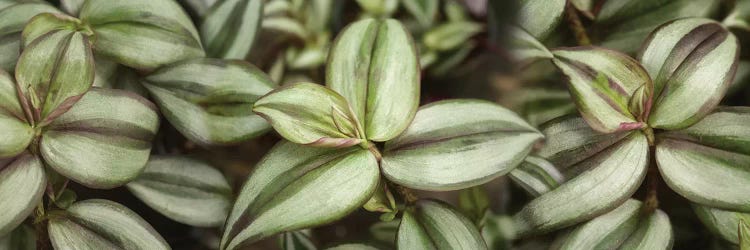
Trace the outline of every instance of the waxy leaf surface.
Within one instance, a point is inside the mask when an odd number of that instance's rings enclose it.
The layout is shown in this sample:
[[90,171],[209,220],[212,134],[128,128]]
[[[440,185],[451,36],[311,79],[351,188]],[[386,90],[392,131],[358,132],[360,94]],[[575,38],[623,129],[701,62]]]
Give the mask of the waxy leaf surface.
[[43,164],[39,158],[28,153],[24,153],[15,158],[9,159],[0,159],[0,202],[0,211],[4,211],[0,215],[0,236],[5,235],[21,224],[34,210],[41,200],[47,184],[47,179],[45,173]]
[[462,214],[444,203],[438,201],[426,200],[419,200],[412,209],[407,208],[404,214],[399,227],[396,242],[398,249],[487,249],[484,240],[474,224]]
[[0,159],[5,158],[10,158],[17,155],[27,148],[34,136],[34,132],[27,122],[19,101],[17,95],[16,86],[11,76],[0,69],[0,131],[4,131],[5,134],[2,140],[0,140]]

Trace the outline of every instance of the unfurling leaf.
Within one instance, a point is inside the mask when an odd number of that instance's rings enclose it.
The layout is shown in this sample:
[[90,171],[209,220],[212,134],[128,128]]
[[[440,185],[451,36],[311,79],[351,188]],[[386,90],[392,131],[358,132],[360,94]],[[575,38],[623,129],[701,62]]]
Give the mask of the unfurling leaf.
[[541,157],[528,156],[518,167],[509,173],[509,177],[517,184],[533,196],[537,197],[554,189],[564,182],[564,177],[556,167]]
[[482,184],[507,173],[520,164],[530,151],[534,143],[543,138],[539,132],[511,111],[490,102],[474,100],[453,100],[437,102],[421,107],[411,125],[398,137],[386,143],[381,166],[384,175],[390,180],[399,184],[416,189],[441,191],[462,189]]
[[562,17],[567,1],[563,0],[520,0],[517,24],[522,28],[527,31],[538,40],[543,40],[556,28]]
[[266,119],[278,133],[291,142],[321,147],[347,147],[360,144],[364,136],[361,131],[361,126],[344,97],[335,92],[320,85],[309,83],[300,83],[279,88],[264,96],[254,103],[253,111]]
[[201,37],[206,50],[206,54],[210,57],[229,59],[244,59],[248,53],[250,51],[261,26],[263,6],[263,0],[221,0],[216,2],[206,14],[201,25],[200,30]]
[[32,39],[24,49],[18,60],[15,73],[21,102],[28,115],[32,117],[32,124],[46,125],[72,107],[91,86],[94,79],[94,60],[89,39],[90,33],[77,31],[75,18],[50,14],[43,14],[33,17],[23,34],[24,43]]
[[701,205],[693,203],[692,206],[697,216],[706,227],[714,234],[734,244],[739,244],[739,237],[737,227],[741,220],[750,221],[750,213],[745,213],[715,208]]
[[40,203],[47,184],[47,179],[45,173],[43,164],[39,158],[27,153],[25,153],[11,159],[0,159],[0,202],[0,227],[0,236],[5,235],[21,224],[32,212],[35,207]]
[[125,186],[137,197],[155,210],[176,221],[198,227],[212,227],[222,225],[226,219],[231,206],[232,192],[231,187],[221,172],[203,162],[185,157],[177,156],[152,156],[141,174],[133,181]]
[[80,11],[80,17],[83,22],[89,25],[94,32],[96,39],[94,47],[98,53],[130,67],[145,70],[152,70],[163,65],[187,59],[203,57],[205,54],[202,47],[198,33],[191,20],[177,2],[170,0],[134,0],[122,1],[100,0],[87,0]]
[[45,1],[9,1],[0,3],[0,42],[0,69],[13,73],[22,48],[21,41],[21,34],[27,22],[33,17],[41,13],[61,13],[55,7]]
[[129,209],[120,204],[106,200],[92,199],[75,203],[66,210],[57,213],[50,217],[48,228],[51,243],[55,249],[170,249],[166,242],[145,220]]
[[259,98],[272,90],[276,86],[263,72],[248,63],[234,60],[206,59],[194,59],[180,62],[163,67],[146,77],[142,82],[152,95],[167,119],[184,135],[192,141],[204,146],[234,144],[260,135],[271,129],[265,120],[252,112],[252,106]]
[[356,147],[342,149],[310,147],[284,141],[278,144],[262,159],[243,187],[227,221],[220,249],[236,249],[281,232],[297,230],[326,224],[342,218],[361,206],[371,197],[379,183],[379,171],[376,159],[369,151]]
[[[648,74],[638,62],[627,55],[614,51],[596,47],[577,47],[553,50],[554,57],[553,61],[568,79],[570,92],[581,114],[592,128],[603,133],[638,129],[646,126],[644,122],[650,109],[652,82]],[[638,103],[637,107],[644,107],[639,110],[631,110],[631,102]],[[631,101],[634,96],[640,99]]]
[[358,120],[362,122],[364,129],[363,133],[367,139],[380,142],[389,140],[399,135],[410,123],[416,112],[419,102],[420,69],[415,48],[409,33],[398,21],[390,19],[379,21],[371,19],[367,19],[350,24],[341,33],[332,46],[326,70],[326,85],[343,96],[350,104]]
[[678,20],[664,24],[654,31],[645,42],[639,58],[643,66],[654,81],[654,94],[653,107],[648,122],[651,127],[663,129],[679,129],[684,128],[698,121],[711,112],[723,97],[727,89],[731,84],[738,65],[739,47],[737,39],[720,24],[708,19],[690,18]]
[[98,88],[94,87],[82,97],[75,106],[49,124],[42,136],[40,144],[40,152],[46,163],[57,172],[83,185],[94,188],[112,188],[120,186],[136,178],[141,172],[149,157],[153,138],[159,126],[159,119],[154,105],[145,99],[127,91]]
[[476,226],[462,214],[444,203],[430,200],[421,200],[417,202],[413,208],[409,208],[405,211],[399,227],[396,243],[399,249],[488,249]]

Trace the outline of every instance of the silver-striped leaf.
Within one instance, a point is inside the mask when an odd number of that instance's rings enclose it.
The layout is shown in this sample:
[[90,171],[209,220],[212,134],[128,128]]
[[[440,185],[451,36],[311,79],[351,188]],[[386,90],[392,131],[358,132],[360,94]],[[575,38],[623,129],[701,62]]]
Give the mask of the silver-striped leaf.
[[553,57],[552,53],[540,42],[534,37],[526,31],[521,28],[514,26],[508,26],[507,28],[509,36],[508,41],[511,53],[515,60],[519,61],[524,65],[531,63],[537,60],[548,59],[552,59]]
[[645,136],[639,132],[607,134],[601,134],[587,127],[582,118],[574,117],[552,121],[543,128],[543,132],[547,138],[547,144],[538,152],[540,156],[545,157],[563,173],[567,181],[558,187],[534,199],[514,215],[514,222],[517,233],[521,236],[540,234],[575,224],[595,217],[612,210],[627,200],[638,188],[646,175],[648,156],[648,143]]
[[255,102],[252,110],[267,120],[280,135],[291,142],[313,146],[324,147],[347,147],[360,144],[364,137],[361,124],[354,114],[346,99],[337,93],[321,85],[310,83],[299,83],[281,87],[264,96]]
[[656,159],[661,175],[670,188],[693,202],[719,208],[750,212],[750,108],[744,107],[721,107],[699,122],[683,130],[673,131],[656,135],[660,138],[656,146]]
[[[606,133],[629,130],[638,129],[643,127],[651,105],[652,82],[646,70],[634,59],[624,54],[615,51],[597,47],[572,47],[552,50],[554,57],[553,62],[562,72],[566,76],[571,95],[581,114],[593,129]],[[642,108],[637,109],[631,108],[631,102]]]
[[220,0],[211,6],[210,10],[205,15],[200,28],[200,33],[206,52],[207,56],[211,57],[229,59],[244,59],[251,49],[261,26],[263,7],[263,0]]
[[382,249],[372,245],[361,243],[345,243],[347,244],[343,244],[327,248],[325,249],[328,250],[378,250]]
[[738,225],[741,220],[750,221],[750,213],[745,213],[711,207],[693,203],[692,206],[695,213],[702,223],[706,226],[709,231],[734,244],[739,244]]
[[534,143],[544,138],[538,131],[513,112],[491,102],[464,99],[437,102],[421,107],[411,125],[398,137],[386,143],[381,166],[383,173],[389,180],[408,187],[424,190],[442,191],[463,189],[485,183],[514,169],[530,152]]
[[361,206],[371,197],[379,181],[379,171],[376,159],[369,151],[356,147],[341,149],[332,148],[310,147],[284,141],[276,145],[260,162],[243,187],[227,221],[220,249],[237,249],[267,237],[283,232],[313,227],[333,222],[347,215]]
[[31,142],[35,135],[34,129],[27,123],[26,118],[19,101],[17,97],[16,85],[11,76],[0,68],[0,130],[4,133],[3,138],[0,142],[0,159],[13,157],[24,151]]
[[43,164],[39,158],[28,153],[24,153],[14,158],[8,159],[0,159],[0,202],[0,211],[4,211],[0,215],[0,236],[6,235],[23,222],[32,212],[41,200],[47,185],[47,179],[45,173]]
[[534,197],[537,197],[554,189],[564,182],[564,178],[561,172],[553,165],[543,158],[534,156],[528,156],[520,165],[509,173],[509,177],[517,184]]
[[664,129],[679,129],[684,128],[698,121],[713,110],[716,105],[720,102],[731,83],[738,65],[739,47],[738,41],[735,36],[719,24],[709,19],[692,18],[678,20],[664,24],[654,31],[645,42],[642,50],[639,55],[639,59],[654,81],[654,93],[653,108],[648,121],[650,127]]
[[5,250],[37,250],[36,243],[36,233],[33,229],[26,225],[21,225],[14,230],[10,233],[0,237],[0,249]]
[[45,1],[10,1],[1,3],[0,8],[0,69],[13,73],[16,64],[21,51],[21,32],[28,21],[33,17],[41,13],[60,13],[60,11],[50,4]]
[[490,198],[485,190],[482,186],[476,186],[466,189],[460,190],[458,197],[458,209],[480,229],[483,225],[489,210],[490,202]]
[[539,40],[544,40],[557,26],[562,19],[567,0],[519,0],[520,5],[517,14],[517,24],[522,28],[530,33],[534,37]]
[[[19,58],[16,66],[15,75],[22,104],[27,113],[33,120],[32,124],[46,125],[72,107],[86,92],[92,86],[94,78],[94,60],[88,33],[76,31],[74,24],[74,18],[52,14],[44,14],[33,17],[24,31],[22,40],[30,40],[35,37],[24,49]],[[52,25],[64,25],[69,27],[53,29],[41,35],[39,31],[43,32]]]
[[400,1],[403,6],[417,21],[422,27],[428,27],[432,26],[438,12],[439,2],[438,0],[402,0]]
[[326,72],[326,82],[327,86],[342,95],[350,104],[358,120],[363,123],[367,139],[380,142],[389,140],[401,134],[410,123],[416,112],[419,102],[420,69],[416,49],[410,34],[399,21],[391,19],[382,20],[366,19],[350,24],[340,33],[331,47]]
[[488,249],[483,239],[476,226],[467,218],[461,213],[443,202],[430,200],[420,200],[411,208],[407,208],[404,213],[398,230],[396,243],[399,249]]
[[255,101],[272,90],[276,85],[260,70],[248,63],[236,60],[206,59],[194,59],[179,62],[162,68],[144,78],[141,82],[149,91],[165,116],[175,128],[192,141],[204,146],[234,144],[256,137],[268,131],[270,127],[263,119],[252,112],[252,106]]
[[149,157],[152,140],[159,126],[159,118],[154,105],[147,100],[130,92],[119,90],[105,89],[94,87],[70,110],[53,121],[44,131],[40,144],[40,152],[48,166],[57,172],[87,187],[108,189],[120,186],[136,178],[142,171]]
[[95,48],[97,53],[130,67],[143,70],[152,70],[163,65],[187,59],[204,57],[204,53],[198,33],[191,20],[178,3],[172,0],[134,0],[122,1],[100,0],[87,0],[80,11],[80,19],[91,27],[96,35]]
[[133,181],[125,185],[135,196],[155,210],[173,220],[186,224],[198,227],[214,227],[222,225],[227,218],[232,201],[232,191],[228,182],[220,171],[201,161],[182,156],[151,156],[143,172]]
[[563,233],[559,234],[555,240],[551,249],[558,250],[599,249],[617,249],[637,228],[641,214],[642,204],[639,200],[630,199],[617,208],[603,215],[597,217],[587,222],[574,227]]
[[674,240],[674,233],[669,219],[666,213],[660,210],[655,210],[655,211],[640,220],[636,229],[624,243],[620,247],[620,249],[657,250],[667,250],[672,249]]
[[165,249],[171,249],[164,239],[142,218],[134,212],[120,204],[109,200],[91,199],[75,203],[67,209],[50,216],[48,228],[49,236],[53,247],[60,250],[75,249],[88,249],[92,250],[105,249],[122,249],[127,250],[150,249],[156,250]]
[[283,233],[279,237],[279,245],[282,250],[317,250],[318,248],[310,238],[311,231],[308,229],[304,229],[306,230],[292,231]]

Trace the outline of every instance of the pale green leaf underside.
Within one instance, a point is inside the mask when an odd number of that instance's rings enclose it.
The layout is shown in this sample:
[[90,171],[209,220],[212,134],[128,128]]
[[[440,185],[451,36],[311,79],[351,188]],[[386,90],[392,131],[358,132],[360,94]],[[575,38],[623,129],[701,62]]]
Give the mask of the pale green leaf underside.
[[28,1],[21,3],[13,1],[8,6],[0,6],[0,69],[10,72],[14,72],[16,63],[21,51],[21,33],[26,23],[33,17],[41,13],[61,13],[54,6],[42,1]]
[[207,55],[211,57],[230,59],[244,59],[251,49],[262,22],[263,0],[221,0],[214,4],[204,17],[200,30],[202,40],[205,45]]
[[259,240],[278,233],[321,225],[340,219],[361,206],[370,198],[379,182],[379,171],[375,157],[368,151],[358,148],[336,149],[304,146],[288,142],[281,142],[266,155],[256,167],[255,171],[244,185],[227,221],[221,249],[236,249]]
[[514,113],[496,104],[484,101],[472,100],[451,100],[433,103],[422,107],[417,113],[414,120],[404,133],[386,143],[381,166],[383,173],[388,179],[408,187],[426,190],[457,190],[481,184],[507,173],[520,164],[530,151],[533,144],[544,136]]
[[0,236],[9,233],[26,219],[41,200],[43,194],[46,187],[47,182],[43,164],[37,157],[30,154],[23,154],[13,159],[8,159],[0,160],[0,202],[0,212]]
[[488,249],[484,240],[474,224],[462,214],[444,203],[430,200],[420,200],[416,204],[412,211],[408,209],[404,214],[399,227],[397,237],[396,243],[399,249]]
[[53,217],[49,220],[48,230],[51,243],[55,249],[84,249],[88,250],[111,249],[135,250],[142,249],[171,249],[166,242],[147,222],[134,212],[120,204],[108,200],[92,199],[75,203],[60,215]]
[[556,28],[562,17],[566,4],[566,0],[522,0],[519,7],[517,21],[518,25],[529,32],[533,36],[539,40],[543,40]]
[[713,233],[734,244],[739,244],[738,225],[741,220],[750,221],[750,213],[743,213],[734,211],[715,208],[693,203],[692,206],[697,216],[706,227]]
[[149,157],[152,140],[159,126],[159,119],[154,105],[147,100],[130,92],[108,89],[92,88],[74,107],[51,123],[43,134],[40,146],[41,154],[48,165],[56,171],[77,182],[92,188],[114,188],[135,179],[144,167]]
[[152,156],[141,174],[133,181],[125,185],[133,194],[145,203],[159,212],[176,221],[198,227],[213,227],[222,225],[228,215],[231,205],[232,191],[227,180],[218,170],[203,162],[186,157],[176,156]]
[[155,101],[171,124],[192,141],[204,146],[234,144],[260,135],[271,129],[266,121],[251,112],[253,103],[274,88],[275,84],[261,71],[248,63],[234,60],[206,59],[196,59],[183,61],[164,67],[149,75],[143,81],[144,85],[154,97]]

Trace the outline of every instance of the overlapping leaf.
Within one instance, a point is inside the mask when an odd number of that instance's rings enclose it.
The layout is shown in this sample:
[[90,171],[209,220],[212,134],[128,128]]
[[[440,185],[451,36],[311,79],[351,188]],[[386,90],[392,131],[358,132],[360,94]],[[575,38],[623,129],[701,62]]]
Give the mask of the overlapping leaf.
[[144,167],[149,157],[152,140],[159,126],[159,120],[155,106],[146,99],[126,91],[96,88],[92,88],[73,108],[53,121],[42,135],[40,150],[45,162],[56,171],[73,180],[86,186],[96,188],[114,188],[135,179]]
[[507,27],[509,35],[508,42],[511,49],[510,51],[513,55],[514,59],[524,63],[529,63],[538,59],[549,59],[553,58],[552,53],[540,42],[534,37],[526,31],[515,26],[509,26]]
[[668,216],[662,210],[656,210],[645,218],[641,219],[636,229],[633,233],[620,247],[622,249],[662,249],[667,250],[673,248],[674,234]]
[[350,104],[358,120],[362,122],[364,126],[366,138],[375,141],[387,141],[397,136],[408,126],[416,111],[419,101],[420,70],[413,42],[408,32],[398,21],[390,19],[381,21],[366,19],[351,24],[341,32],[332,46],[326,71],[326,82],[327,86],[342,95]]
[[15,66],[21,51],[21,32],[28,21],[33,17],[41,13],[61,13],[54,6],[44,1],[9,1],[1,3],[0,8],[0,69],[10,72],[15,71]]
[[630,199],[617,208],[605,214],[573,228],[557,237],[551,249],[557,249],[561,250],[566,249],[616,249],[637,229],[642,205],[640,201]]
[[402,0],[401,3],[404,7],[417,21],[423,27],[427,27],[431,26],[436,16],[438,10],[439,2],[438,0]]
[[198,227],[210,227],[222,225],[226,219],[231,206],[232,190],[224,176],[217,170],[203,162],[185,157],[175,156],[152,156],[143,172],[134,181],[127,184],[127,188],[137,197],[151,207],[168,217],[179,222]]
[[739,237],[740,243],[740,250],[746,250],[750,249],[750,224],[749,224],[744,220],[740,220],[740,222],[738,226]]
[[117,203],[106,200],[93,199],[75,203],[66,210],[52,216],[49,221],[48,230],[51,244],[56,249],[170,249],[166,242],[145,220],[129,209]]
[[228,59],[244,59],[252,47],[262,21],[263,0],[221,0],[212,5],[211,9],[207,12],[200,29],[201,38],[206,48],[207,56]]
[[512,170],[509,174],[509,176],[514,182],[522,187],[522,188],[535,197],[537,197],[554,189],[564,182],[564,177],[557,168],[549,162],[542,158],[533,156],[528,156],[517,168]]
[[729,27],[737,28],[746,30],[750,30],[750,1],[744,0],[740,0],[735,2],[734,8],[730,14],[723,20],[723,24]]
[[452,100],[433,103],[422,107],[409,127],[398,137],[386,143],[383,159],[381,165],[384,175],[392,181],[408,187],[426,190],[457,190],[481,184],[507,173],[520,164],[530,151],[534,143],[543,137],[540,133],[511,111],[492,103],[474,100]]
[[280,245],[281,250],[315,250],[319,249],[315,245],[310,238],[310,230],[301,230],[297,231],[286,232],[281,235],[279,239]]
[[230,60],[208,59],[195,59],[183,61],[164,67],[149,75],[142,82],[152,95],[166,117],[180,132],[191,140],[202,145],[220,145],[237,143],[259,135],[267,131],[270,127],[262,118],[252,113],[252,106],[259,98],[272,90],[276,85],[260,70],[245,62]]
[[408,209],[404,213],[398,232],[396,241],[399,249],[487,249],[486,244],[474,224],[462,214],[444,203],[430,200],[419,200],[412,209]]
[[654,81],[654,96],[653,109],[649,118],[649,125],[654,128],[671,129],[679,129],[684,128],[698,121],[713,110],[723,97],[733,78],[737,67],[739,52],[739,45],[737,39],[718,23],[707,19],[690,18],[675,21],[663,25],[653,32],[646,41],[639,57],[642,64]]
[[243,187],[227,221],[220,249],[237,249],[245,245],[284,231],[291,231],[326,224],[345,216],[365,203],[372,195],[379,182],[379,172],[376,159],[370,152],[356,147],[340,149],[309,147],[289,142],[280,142],[261,161]]
[[203,57],[204,53],[197,30],[188,16],[176,2],[171,0],[140,0],[118,1],[114,2],[109,0],[87,0],[80,11],[80,19],[92,28],[96,34],[95,48],[98,53],[111,58],[119,63],[138,69],[151,70],[163,65],[187,59]]
[[0,236],[6,235],[19,225],[30,215],[33,210],[41,201],[42,196],[47,185],[47,179],[45,173],[43,164],[39,158],[28,153],[24,153],[13,159],[0,159],[0,201],[0,211],[4,211],[0,215]]
[[36,235],[33,229],[25,225],[23,225],[18,227],[10,233],[4,236],[0,236],[0,249],[11,250],[36,250]]
[[0,131],[4,131],[5,134],[2,140],[0,140],[0,158],[9,158],[17,155],[25,150],[34,137],[34,132],[27,122],[18,99],[15,84],[10,75],[0,69]]
[[739,244],[738,226],[741,220],[750,221],[750,213],[744,213],[710,207],[697,204],[693,204],[693,209],[697,216],[706,227],[713,233],[734,244]]
[[545,39],[557,26],[561,20],[566,4],[566,0],[521,0],[519,8],[517,24],[522,28],[530,33],[534,37],[539,40]]

